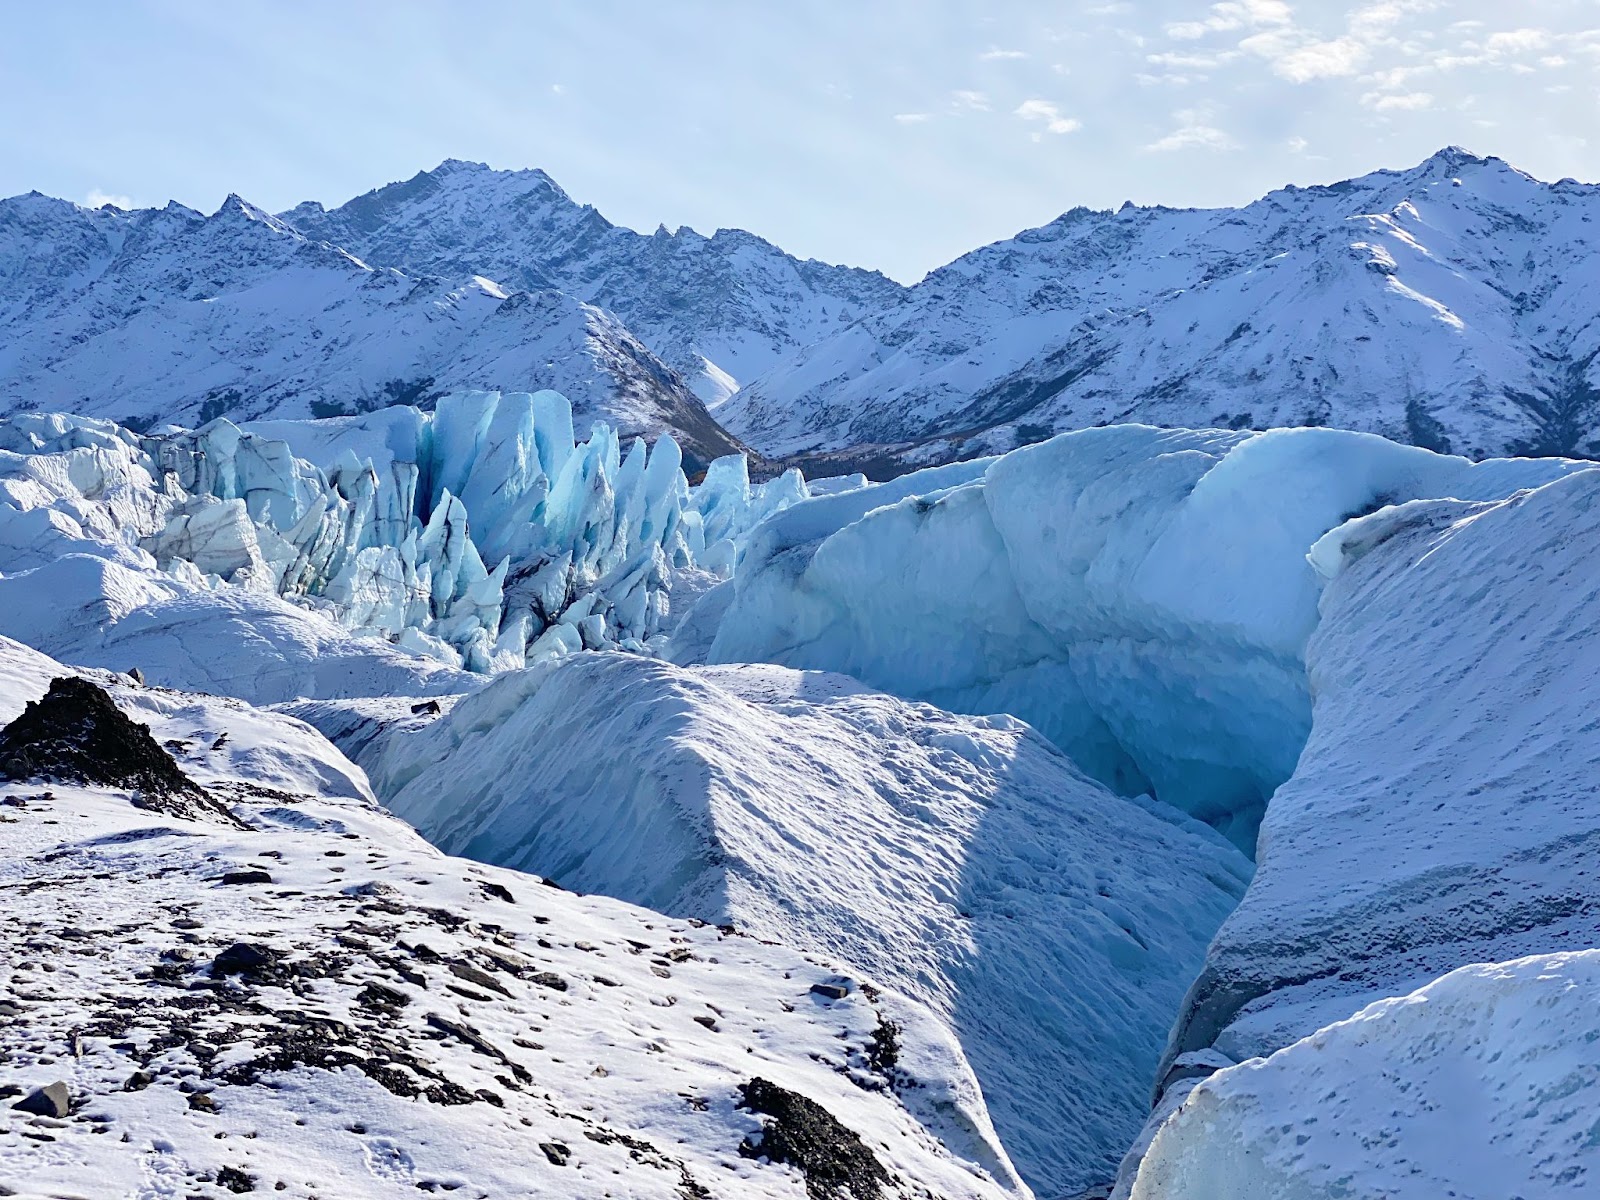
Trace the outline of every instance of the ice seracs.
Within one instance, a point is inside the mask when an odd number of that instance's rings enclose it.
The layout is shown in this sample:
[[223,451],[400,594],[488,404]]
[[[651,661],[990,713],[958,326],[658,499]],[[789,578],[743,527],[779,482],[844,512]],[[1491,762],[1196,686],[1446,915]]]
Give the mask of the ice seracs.
[[[385,416],[266,426],[291,440],[249,431],[220,418],[197,430],[137,435],[106,422],[44,417],[13,418],[0,431],[7,453],[6,518],[17,551],[8,569],[51,568],[64,555],[90,552],[132,572],[158,570],[154,586],[243,590],[284,597],[327,614],[345,628],[477,673],[505,670],[545,656],[606,645],[640,649],[666,629],[674,580],[683,575],[690,595],[703,588],[702,576],[731,572],[738,542],[761,517],[808,494],[797,472],[752,487],[742,458],[715,465],[703,485],[690,489],[676,442],[664,436],[652,448],[635,438],[625,454],[616,432],[601,425],[575,445],[571,407],[559,393],[467,392],[444,397],[433,414],[404,409]],[[322,458],[317,464],[296,455],[297,446]]]

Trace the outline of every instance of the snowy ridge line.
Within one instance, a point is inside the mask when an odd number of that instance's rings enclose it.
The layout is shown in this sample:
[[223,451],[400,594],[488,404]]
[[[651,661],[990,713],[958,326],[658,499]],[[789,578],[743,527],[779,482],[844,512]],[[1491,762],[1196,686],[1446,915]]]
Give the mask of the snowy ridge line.
[[[20,416],[0,423],[11,479],[3,484],[11,509],[46,521],[58,539],[112,539],[115,557],[199,588],[233,586],[284,596],[327,612],[345,627],[457,668],[489,674],[585,647],[616,646],[640,652],[665,628],[675,581],[691,589],[732,570],[739,539],[764,515],[808,495],[797,471],[752,488],[741,455],[714,462],[699,488],[688,486],[676,441],[665,435],[651,448],[636,438],[625,456],[614,430],[597,424],[586,442],[574,441],[571,406],[561,394],[472,392],[444,397],[433,414],[398,408],[371,417],[267,425],[294,442],[242,430],[222,417],[195,431],[140,436],[106,422],[56,416]],[[100,509],[76,530],[47,513]],[[296,446],[325,454],[320,466],[295,456]]]
[[695,468],[745,448],[717,424],[688,386],[610,313],[544,283],[527,290],[503,287],[474,265],[442,277],[408,268],[375,267],[341,248],[301,232],[233,195],[210,217],[173,203],[161,210],[86,209],[34,193],[0,201],[0,345],[0,412],[61,410],[110,419],[143,430],[174,421],[197,426],[214,419],[303,418],[364,412],[403,402],[428,407],[439,397],[464,388],[557,389],[570,398],[584,421],[601,420],[629,436],[673,434]]
[[367,261],[452,278],[487,275],[505,288],[557,289],[616,315],[714,411],[740,384],[756,378],[783,355],[898,302],[906,289],[877,272],[799,259],[744,230],[720,229],[707,237],[688,227],[645,234],[612,224],[592,206],[575,203],[543,170],[496,171],[482,164],[451,160],[328,209],[309,201],[278,217],[307,236],[343,246]]

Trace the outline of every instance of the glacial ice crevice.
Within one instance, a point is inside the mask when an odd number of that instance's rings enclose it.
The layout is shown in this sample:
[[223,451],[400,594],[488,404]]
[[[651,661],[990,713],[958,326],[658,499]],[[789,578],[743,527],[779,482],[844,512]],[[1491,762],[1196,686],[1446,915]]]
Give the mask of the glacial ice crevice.
[[1266,801],[1294,768],[1311,726],[1304,646],[1317,624],[1320,582],[1306,555],[1321,536],[1356,515],[1415,498],[1496,499],[1585,467],[1565,460],[1493,460],[1478,464],[1361,434],[1311,428],[1260,433],[1115,426],[1075,432],[995,458],[915,473],[888,484],[796,503],[751,534],[737,575],[689,616],[679,646],[706,646],[710,662],[760,661],[847,673],[881,690],[973,714],[1010,713],[1030,722],[1100,781],[1127,795],[1147,791],[1208,822],[1250,852]]

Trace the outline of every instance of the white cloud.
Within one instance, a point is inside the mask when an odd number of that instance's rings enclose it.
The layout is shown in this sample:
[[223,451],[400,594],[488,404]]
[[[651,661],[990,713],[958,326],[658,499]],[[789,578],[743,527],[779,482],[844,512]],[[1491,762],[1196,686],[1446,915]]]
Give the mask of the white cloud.
[[1240,47],[1268,60],[1275,74],[1294,83],[1304,83],[1316,79],[1355,75],[1370,56],[1369,47],[1357,38],[1345,37],[1322,41],[1301,42],[1292,32],[1258,34],[1241,42]]
[[1298,135],[1289,137],[1285,144],[1287,149],[1294,154],[1304,154],[1309,147],[1309,143],[1307,139]]
[[1202,110],[1186,109],[1174,114],[1179,126],[1165,136],[1145,146],[1146,151],[1159,152],[1170,152],[1188,149],[1205,149],[1213,151],[1224,151],[1236,149],[1238,144],[1224,131],[1210,124],[1210,115]]
[[1532,28],[1523,28],[1515,30],[1499,32],[1490,35],[1485,44],[1486,51],[1492,56],[1496,57],[1544,50],[1551,44],[1551,35],[1547,30]]
[[558,96],[565,94],[566,90],[565,86],[560,83],[552,83],[550,86],[551,93]]
[[1170,53],[1151,54],[1146,56],[1146,61],[1154,65],[1177,69],[1212,70],[1238,56],[1230,51],[1215,55],[1205,55]]
[[979,55],[980,61],[993,61],[1026,59],[1030,56],[1024,51],[992,47]]
[[953,104],[958,108],[980,111],[988,111],[990,107],[989,97],[985,92],[973,90],[958,90],[951,93]]
[[1082,128],[1081,122],[1074,118],[1063,116],[1056,104],[1040,99],[1029,99],[1020,104],[1014,111],[1014,115],[1026,121],[1043,122],[1046,131],[1052,134],[1069,134]]
[[1363,95],[1360,100],[1361,104],[1376,111],[1416,111],[1429,108],[1433,105],[1434,96],[1426,92],[1400,93],[1386,93],[1371,92]]
[[909,125],[927,122],[930,118],[930,114],[923,112],[915,112],[911,113],[902,113],[894,114],[893,119],[897,123]]
[[129,211],[135,207],[133,200],[125,195],[108,193],[96,188],[90,190],[83,200],[83,205],[91,209],[103,207],[109,205]]
[[1171,38],[1179,40],[1195,40],[1217,32],[1228,32],[1250,27],[1286,25],[1292,22],[1292,13],[1289,5],[1281,0],[1232,0],[1228,2],[1212,4],[1208,17],[1201,21],[1178,22],[1167,26],[1166,33]]

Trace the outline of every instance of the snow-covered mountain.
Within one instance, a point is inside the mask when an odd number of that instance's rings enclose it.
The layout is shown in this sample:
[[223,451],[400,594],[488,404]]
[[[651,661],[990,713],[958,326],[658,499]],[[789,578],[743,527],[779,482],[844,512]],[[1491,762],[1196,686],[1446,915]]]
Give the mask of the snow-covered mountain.
[[866,316],[897,304],[905,289],[880,273],[795,258],[752,233],[721,228],[708,238],[688,227],[646,235],[610,223],[592,205],[579,205],[540,170],[496,171],[482,164],[449,160],[408,180],[376,189],[331,210],[311,201],[279,216],[309,236],[338,244],[371,263],[456,278],[479,274],[520,290],[556,289],[615,314],[712,407],[782,358]]
[[1116,212],[1074,209],[1047,225],[975,251],[930,274],[897,306],[873,314],[786,359],[719,409],[719,420],[768,455],[834,451],[881,468],[1003,450],[1062,430],[1127,421],[1194,427],[1335,426],[1476,457],[1510,453],[1589,455],[1600,451],[1600,229],[1600,187],[1572,182],[1542,183],[1502,162],[1451,148],[1406,171],[1380,171],[1331,186],[1287,187],[1236,211],[1126,206]]
[[447,277],[395,267],[376,267],[325,241],[313,240],[234,195],[209,217],[173,203],[160,210],[87,209],[32,193],[0,202],[0,412],[52,410],[113,418],[125,424],[200,423],[212,418],[303,417],[362,411],[392,403],[424,403],[457,388],[559,389],[573,401],[581,427],[600,419],[624,433],[673,434],[697,466],[739,448],[680,379],[608,312],[559,291],[507,288],[471,269]]

